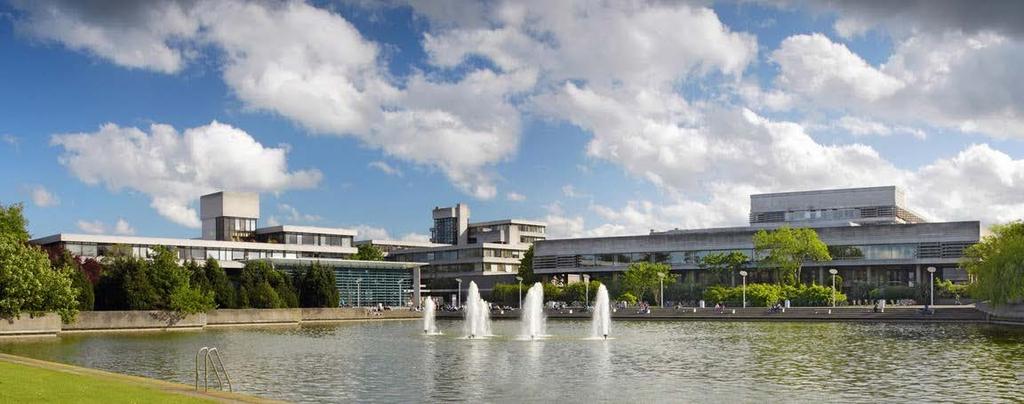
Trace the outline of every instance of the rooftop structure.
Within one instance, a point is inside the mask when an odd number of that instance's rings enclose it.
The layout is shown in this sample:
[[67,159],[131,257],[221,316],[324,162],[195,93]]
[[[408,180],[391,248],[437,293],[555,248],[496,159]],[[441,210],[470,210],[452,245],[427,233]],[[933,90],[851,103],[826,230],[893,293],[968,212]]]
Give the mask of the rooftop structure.
[[901,224],[926,222],[923,218],[908,208],[902,190],[894,186],[821,190],[750,195],[750,224],[758,226],[777,226],[786,224],[815,227],[856,224]]

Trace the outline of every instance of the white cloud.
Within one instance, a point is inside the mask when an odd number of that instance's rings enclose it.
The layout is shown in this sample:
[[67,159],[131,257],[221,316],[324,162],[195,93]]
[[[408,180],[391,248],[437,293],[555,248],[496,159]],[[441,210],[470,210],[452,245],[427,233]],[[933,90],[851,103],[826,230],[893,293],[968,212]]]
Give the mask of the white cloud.
[[85,220],[77,220],[77,227],[82,231],[86,233],[93,234],[102,234],[106,232],[106,225],[102,222],[98,220],[89,221]]
[[575,186],[570,184],[566,184],[561,188],[563,195],[569,198],[588,198],[592,196],[591,194],[581,192],[575,188]]
[[166,73],[178,72],[184,66],[186,50],[182,42],[195,36],[199,28],[197,21],[189,15],[189,11],[180,2],[166,1],[148,4],[132,2],[117,2],[93,9],[89,6],[97,4],[77,1],[48,1],[14,0],[15,7],[27,11],[25,20],[16,20],[16,29],[41,39],[60,42],[69,48],[89,52],[128,67],[150,69]]
[[517,202],[522,202],[526,200],[528,198],[524,195],[516,192],[508,192],[506,195],[506,199],[510,201]]
[[[43,4],[22,1],[15,5],[27,15],[19,23],[25,32],[42,39],[59,42],[72,49],[87,51],[121,65],[171,73],[180,71],[190,56],[202,57],[206,48],[223,52],[221,69],[225,83],[247,108],[276,113],[317,133],[356,137],[369,147],[380,149],[386,155],[441,170],[458,189],[482,199],[493,198],[497,193],[489,166],[512,157],[518,147],[520,114],[508,98],[517,90],[531,88],[533,79],[529,73],[501,74],[481,70],[452,81],[435,80],[418,73],[400,80],[389,76],[377,44],[364,38],[352,24],[339,14],[301,2],[270,3],[235,0],[200,0],[183,2],[166,2],[157,7],[99,7],[94,3],[58,2]],[[177,210],[176,217],[188,214],[169,202],[166,211]]]
[[293,206],[286,204],[278,204],[278,211],[285,216],[284,217],[288,224],[294,224],[313,223],[321,221],[323,218],[317,215],[301,213]]
[[790,91],[810,97],[817,102],[842,103],[851,98],[872,102],[892,95],[904,87],[906,83],[873,67],[841,44],[834,43],[822,34],[796,35],[786,38],[777,50],[771,53],[771,59],[780,66],[780,72],[776,80],[778,85]]
[[426,234],[411,232],[413,233],[408,233],[404,235],[399,239],[402,241],[426,242],[430,242],[430,236]]
[[383,161],[374,161],[368,164],[369,168],[374,168],[388,175],[401,177],[403,174],[401,170],[395,167],[394,167]]
[[52,207],[60,204],[60,199],[52,192],[42,185],[34,185],[29,188],[29,191],[33,204],[38,207]]
[[80,180],[90,185],[104,185],[112,191],[131,189],[147,195],[151,198],[151,205],[159,214],[172,221],[187,227],[197,228],[201,225],[193,204],[200,195],[219,190],[229,190],[259,192],[273,192],[316,187],[323,175],[317,170],[288,171],[285,149],[264,147],[246,132],[228,125],[212,122],[211,124],[188,129],[181,133],[169,125],[153,124],[148,132],[132,127],[120,127],[114,124],[103,125],[97,132],[55,135],[50,142],[64,149],[59,161]]
[[351,227],[357,231],[356,240],[390,240],[391,238],[388,231],[383,228],[362,224]]
[[836,122],[836,126],[846,131],[855,136],[888,136],[895,133],[908,134],[920,139],[926,139],[926,133],[922,130],[904,126],[892,127],[883,123],[867,119],[847,115],[842,117]]
[[13,135],[9,134],[0,134],[0,141],[1,141],[17,149],[20,143],[19,138]]
[[1024,83],[1015,72],[1002,68],[1024,64],[1024,43],[1019,39],[984,31],[972,34],[962,32],[920,33],[898,40],[888,60],[879,67],[872,66],[841,44],[833,42],[822,34],[798,35],[788,37],[770,58],[781,67],[774,84],[781,90],[801,98],[802,102],[794,104],[796,108],[808,111],[835,110],[860,117],[905,127],[938,126],[966,132],[976,132],[999,138],[1024,138],[1024,100],[1020,95],[1024,90]]
[[116,222],[114,228],[114,234],[121,235],[135,235],[135,229],[131,226],[129,222],[123,218],[119,218]]

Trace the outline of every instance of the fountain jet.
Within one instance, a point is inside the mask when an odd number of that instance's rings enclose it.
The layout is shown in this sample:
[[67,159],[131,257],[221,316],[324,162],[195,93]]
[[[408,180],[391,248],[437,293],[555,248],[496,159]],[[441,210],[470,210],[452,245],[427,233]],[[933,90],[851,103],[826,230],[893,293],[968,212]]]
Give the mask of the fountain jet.
[[521,338],[536,339],[545,336],[545,316],[543,311],[544,297],[543,285],[538,282],[533,285],[528,291],[523,303],[521,318]]
[[438,335],[439,333],[437,329],[435,321],[436,317],[436,305],[433,298],[429,297],[425,300],[423,322],[423,330],[425,335]]
[[491,336],[491,331],[489,311],[487,302],[481,298],[478,287],[475,282],[470,281],[465,308],[464,332],[466,337],[471,339],[479,337]]
[[602,284],[598,289],[592,316],[592,338],[602,338],[607,339],[610,331],[611,320],[610,305],[608,293],[606,286]]

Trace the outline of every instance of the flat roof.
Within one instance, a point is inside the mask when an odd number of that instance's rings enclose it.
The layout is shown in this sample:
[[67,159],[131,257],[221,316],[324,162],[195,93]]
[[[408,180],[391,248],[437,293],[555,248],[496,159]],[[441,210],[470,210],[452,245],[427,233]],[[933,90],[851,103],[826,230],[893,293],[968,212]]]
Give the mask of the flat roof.
[[323,246],[296,244],[287,244],[210,240],[198,239],[164,238],[108,235],[74,234],[61,233],[31,240],[31,244],[44,245],[63,242],[99,243],[133,245],[155,245],[191,247],[261,250],[270,250],[304,252],[345,253],[354,253],[358,251],[355,247]]
[[522,224],[539,226],[546,227],[546,223],[544,222],[530,220],[520,219],[499,219],[501,220],[496,220],[480,222],[472,222],[467,225],[470,227],[474,227],[491,225],[510,224]]
[[896,190],[901,189],[894,185],[889,185],[887,186],[861,187],[853,188],[837,188],[813,190],[796,191],[778,192],[772,193],[750,194],[751,198],[779,196],[818,194],[841,193],[864,191],[873,191]]
[[381,240],[372,239],[368,240],[357,240],[352,243],[356,246],[365,244],[393,246],[402,246],[418,248],[440,247],[453,246],[450,244],[445,244],[420,241],[389,240]]
[[520,244],[485,243],[474,243],[476,244],[452,245],[445,244],[435,247],[415,248],[411,248],[399,251],[392,252],[392,254],[403,254],[419,252],[445,251],[467,249],[487,248],[526,251],[530,245]]
[[352,236],[357,236],[357,230],[338,228],[332,228],[307,226],[279,225],[259,228],[255,230],[257,234],[277,233],[281,232],[294,233],[310,233],[331,235]]
[[297,258],[293,259],[285,258],[260,258],[245,261],[265,261],[275,265],[282,264],[288,264],[311,265],[315,263],[330,267],[341,267],[363,269],[413,269],[427,265],[427,263],[411,262],[351,260],[341,259],[315,258]]

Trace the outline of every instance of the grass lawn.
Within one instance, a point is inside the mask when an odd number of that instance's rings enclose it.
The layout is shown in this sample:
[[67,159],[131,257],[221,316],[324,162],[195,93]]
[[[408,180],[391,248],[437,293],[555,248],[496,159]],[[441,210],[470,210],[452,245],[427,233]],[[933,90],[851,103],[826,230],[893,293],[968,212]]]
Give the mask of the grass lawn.
[[202,403],[214,402],[205,398],[186,395],[165,391],[158,387],[143,385],[119,378],[80,373],[73,370],[43,368],[0,360],[0,402],[5,403],[45,402],[104,403]]

